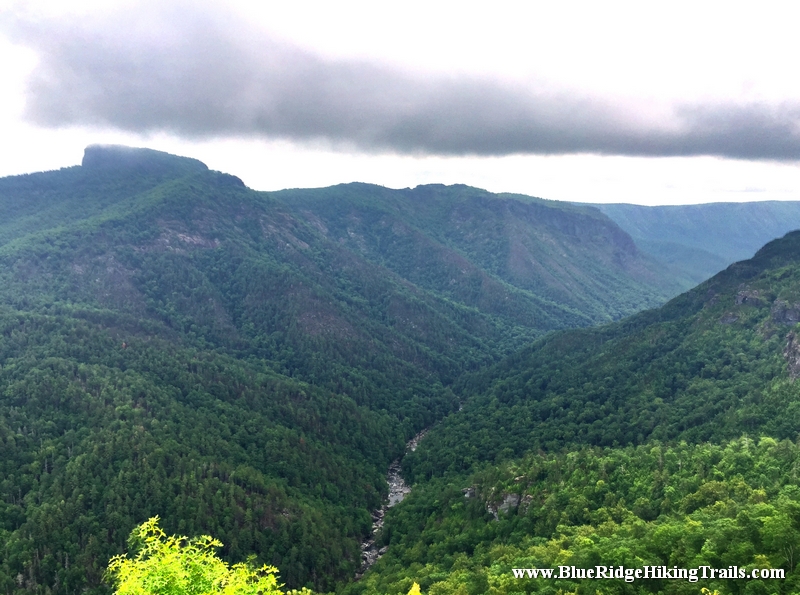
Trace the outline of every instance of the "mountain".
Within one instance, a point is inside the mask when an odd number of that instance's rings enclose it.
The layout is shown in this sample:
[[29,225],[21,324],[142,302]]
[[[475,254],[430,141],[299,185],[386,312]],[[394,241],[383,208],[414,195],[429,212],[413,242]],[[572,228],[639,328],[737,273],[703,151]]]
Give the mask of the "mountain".
[[[735,593],[795,591],[800,583],[796,552],[800,550],[800,491],[797,486],[800,424],[800,340],[800,230],[764,245],[751,259],[734,265],[663,306],[610,325],[552,333],[488,370],[461,378],[454,390],[471,395],[460,410],[441,421],[403,461],[405,474],[415,485],[408,499],[388,513],[378,544],[389,549],[360,583],[348,586],[346,593],[403,593],[414,580],[430,593],[590,592],[689,593],[704,588]],[[599,565],[632,568],[660,567],[658,576],[592,580],[572,575],[562,579],[515,577],[513,569],[595,568]],[[681,581],[664,575],[663,568],[692,569]],[[751,572],[764,570],[784,580],[751,580]]]
[[666,265],[685,291],[712,276],[734,262],[749,258],[764,244],[800,227],[800,202],[778,201],[741,203],[717,203],[693,205],[648,207],[628,204],[610,204],[594,205],[630,235],[642,251]]
[[331,239],[425,289],[506,320],[511,324],[550,329],[566,326],[559,320],[566,319],[569,327],[609,321],[661,303],[678,287],[664,276],[664,271],[640,253],[627,235],[595,209],[518,195],[496,194],[465,186],[426,185],[414,189],[392,190],[360,183],[316,190],[289,190],[271,194]]
[[198,161],[142,149],[89,147],[80,167],[0,179],[0,582],[8,592],[107,592],[101,580],[108,557],[123,551],[131,528],[158,514],[167,533],[211,534],[225,542],[224,557],[239,561],[250,555],[279,567],[283,582],[328,590],[353,575],[360,562],[359,542],[371,531],[371,516],[386,493],[385,472],[408,438],[459,407],[453,384],[465,371],[481,369],[549,331],[607,321],[661,302],[671,288],[650,285],[660,271],[613,222],[596,210],[457,187],[432,186],[396,191],[361,184],[273,193],[253,192],[234,176],[212,171]]
[[581,445],[609,446],[642,443],[653,440],[719,441],[735,438],[746,432],[793,439],[800,430],[800,406],[796,401],[795,325],[800,319],[800,232],[793,232],[764,246],[751,260],[739,262],[658,309],[643,312],[611,325],[550,334],[485,372],[462,378],[457,390],[473,396],[464,403],[462,411],[447,418],[406,461],[414,477],[427,477],[539,448],[549,450]]

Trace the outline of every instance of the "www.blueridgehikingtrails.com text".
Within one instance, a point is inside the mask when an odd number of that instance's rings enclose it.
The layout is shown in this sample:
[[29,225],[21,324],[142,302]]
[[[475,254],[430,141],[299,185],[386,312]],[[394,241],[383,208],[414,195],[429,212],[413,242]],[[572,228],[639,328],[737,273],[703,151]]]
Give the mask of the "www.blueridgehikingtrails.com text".
[[710,566],[700,566],[696,568],[684,568],[661,566],[646,566],[638,568],[628,568],[621,566],[597,566],[590,568],[580,568],[573,566],[559,566],[555,568],[513,568],[514,578],[574,579],[621,579],[627,582],[633,582],[638,579],[662,579],[685,580],[692,582],[696,582],[701,579],[784,579],[784,569],[776,568],[755,568],[748,570],[735,566],[724,568],[714,568]]

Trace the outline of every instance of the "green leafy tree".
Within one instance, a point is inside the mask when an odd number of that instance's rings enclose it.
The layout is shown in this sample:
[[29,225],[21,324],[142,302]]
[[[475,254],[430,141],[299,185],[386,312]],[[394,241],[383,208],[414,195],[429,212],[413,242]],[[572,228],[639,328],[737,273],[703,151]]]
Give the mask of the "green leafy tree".
[[214,549],[223,545],[208,535],[190,539],[183,536],[167,536],[158,526],[158,517],[153,517],[133,530],[131,542],[140,547],[134,557],[116,556],[109,562],[108,575],[115,585],[117,595],[204,595],[209,594],[232,595],[271,595],[280,593],[276,568],[265,565],[258,569],[249,564],[242,563],[231,566],[217,557]]

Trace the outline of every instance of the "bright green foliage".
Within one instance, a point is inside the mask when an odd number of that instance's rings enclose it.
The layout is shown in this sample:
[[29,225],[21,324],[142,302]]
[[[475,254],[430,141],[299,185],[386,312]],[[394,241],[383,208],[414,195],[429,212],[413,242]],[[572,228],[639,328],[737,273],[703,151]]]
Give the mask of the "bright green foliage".
[[795,592],[800,588],[800,492],[798,488],[800,415],[796,342],[800,307],[800,232],[766,245],[753,260],[738,264],[662,308],[603,328],[565,332],[550,336],[484,374],[463,380],[463,387],[476,395],[433,430],[404,463],[418,483],[411,495],[387,515],[382,539],[392,547],[365,578],[347,592],[401,594],[416,579],[429,594],[506,594],[524,592],[697,593],[701,585],[678,581],[560,581],[512,578],[511,569],[573,565],[584,568],[596,565],[765,568],[784,568],[787,580],[767,582],[739,580],[708,581],[708,588],[736,594]]
[[[159,514],[168,533],[217,535],[226,545],[219,554],[231,563],[255,554],[259,562],[278,566],[287,585],[329,590],[353,575],[360,563],[359,541],[371,531],[370,511],[381,505],[387,465],[403,452],[404,441],[457,408],[459,400],[449,387],[461,373],[492,363],[548,330],[612,319],[661,300],[636,272],[641,263],[628,238],[597,211],[457,187],[393,191],[360,184],[313,191],[312,206],[301,193],[260,193],[198,162],[158,153],[96,149],[87,153],[83,167],[0,179],[0,561],[0,592],[34,593],[48,587],[57,595],[106,590],[100,580],[106,560],[124,550],[126,536],[142,520]],[[526,285],[529,266],[554,245],[559,248],[545,260],[552,269],[565,270],[586,292],[564,291],[547,271]]]
[[[247,559],[278,567],[288,586],[406,594],[417,579],[427,592],[477,595],[498,589],[506,560],[556,560],[562,544],[576,560],[595,551],[657,560],[667,546],[696,557],[700,533],[680,530],[690,520],[718,537],[700,553],[778,564],[779,544],[795,540],[791,464],[765,459],[764,481],[742,471],[744,484],[722,467],[717,478],[697,485],[680,469],[668,478],[633,460],[621,466],[637,470],[637,482],[612,484],[591,461],[633,458],[629,450],[584,450],[586,445],[609,447],[661,440],[668,467],[669,451],[701,460],[706,455],[678,450],[674,443],[725,442],[744,433],[794,438],[800,430],[800,406],[783,357],[800,283],[796,238],[767,247],[760,256],[658,310],[598,329],[550,335],[490,371],[467,377],[549,331],[610,320],[659,302],[671,283],[660,284],[626,235],[597,211],[459,187],[432,186],[395,191],[357,184],[319,190],[259,193],[196,162],[155,153],[89,153],[83,167],[0,180],[0,591],[9,594],[102,595],[105,560],[124,551],[126,536],[143,519],[160,515],[169,534],[215,534],[226,544],[219,556],[231,563]],[[417,482],[435,477],[389,515],[383,540],[393,545],[370,576],[350,587],[341,587],[361,563],[359,546],[386,491],[385,470],[412,434],[447,417],[408,458],[406,470]],[[572,463],[552,454],[523,464],[542,477],[523,487],[539,506],[492,520],[493,495],[465,500],[461,491],[472,482],[507,492],[514,482],[504,466],[537,448],[558,453],[574,445],[579,452]],[[736,552],[723,551],[724,536],[735,536]],[[458,483],[476,470],[489,475]]]
[[166,535],[157,525],[158,517],[154,517],[136,528],[131,537],[139,547],[133,558],[115,556],[109,563],[108,576],[115,586],[117,595],[277,595],[281,593],[277,581],[277,569],[266,565],[257,569],[248,564],[241,563],[230,566],[216,556],[214,549],[222,546],[221,542],[209,536],[193,538]]
[[128,327],[121,338],[97,323],[98,312],[65,309],[51,315],[25,315],[0,309],[0,512],[1,526],[0,577],[4,588],[35,589],[35,585],[58,585],[70,592],[98,588],[105,561],[124,550],[127,536],[139,521],[159,514],[168,533],[213,534],[226,543],[220,555],[232,562],[251,556],[281,568],[283,580],[293,587],[312,583],[311,572],[317,572],[319,586],[331,587],[336,577],[350,576],[359,563],[358,540],[370,530],[369,510],[378,507],[385,489],[385,469],[404,443],[397,419],[356,404],[351,399],[273,372],[264,362],[239,360],[210,350],[190,349]]

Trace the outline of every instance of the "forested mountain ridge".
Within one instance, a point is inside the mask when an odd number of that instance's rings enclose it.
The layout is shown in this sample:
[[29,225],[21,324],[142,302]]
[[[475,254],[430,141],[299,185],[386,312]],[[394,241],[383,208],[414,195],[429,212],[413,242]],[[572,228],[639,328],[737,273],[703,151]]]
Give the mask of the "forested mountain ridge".
[[631,236],[641,250],[668,266],[671,274],[686,290],[705,280],[734,262],[749,258],[766,243],[800,227],[800,201],[763,201],[761,202],[727,203],[652,207],[628,204],[603,204],[593,205],[608,216]]
[[647,306],[656,306],[678,289],[664,272],[641,254],[626,233],[595,209],[524,196],[491,193],[466,186],[426,185],[412,189],[394,190],[363,184],[348,184],[330,188],[283,191],[271,194],[314,224],[326,235],[372,261],[381,264],[410,282],[458,301],[530,326],[549,325],[553,329],[569,310],[590,318],[593,323],[615,320]]
[[66,226],[97,217],[122,216],[135,204],[136,197],[160,185],[179,178],[208,172],[208,168],[199,161],[145,149],[90,147],[86,149],[82,166],[47,172],[0,178],[0,245],[7,250],[11,241],[40,233],[45,234],[60,230]]
[[[351,576],[360,563],[358,543],[371,528],[370,514],[386,491],[384,472],[407,438],[457,408],[457,399],[449,386],[464,370],[479,369],[547,331],[611,319],[658,301],[660,294],[645,287],[649,267],[626,236],[598,212],[560,207],[545,243],[571,250],[569,232],[555,242],[558,225],[568,230],[573,214],[582,241],[593,219],[601,233],[576,247],[586,271],[569,264],[574,300],[563,304],[552,288],[538,295],[536,282],[525,288],[523,271],[490,262],[494,243],[503,241],[501,228],[473,255],[460,231],[432,230],[437,219],[393,220],[391,229],[408,235],[424,252],[411,269],[401,267],[408,245],[372,229],[377,243],[357,242],[371,230],[362,222],[351,235],[332,232],[337,224],[320,200],[318,215],[295,194],[253,192],[236,177],[208,170],[202,163],[153,151],[89,147],[81,167],[0,179],[0,589],[28,593],[106,590],[100,581],[107,558],[123,550],[129,530],[149,517],[160,514],[167,533],[212,534],[226,543],[225,557],[238,561],[251,554],[280,568],[282,580],[291,586],[310,585],[326,590]],[[458,193],[479,195],[483,219],[496,206],[507,226],[514,201],[465,188],[428,188],[458,213]],[[327,190],[336,195],[356,193],[364,200],[383,189],[350,185]],[[451,276],[439,280],[423,273],[430,266]],[[603,296],[598,290],[613,277],[613,296]],[[531,262],[533,243],[520,253]]]

